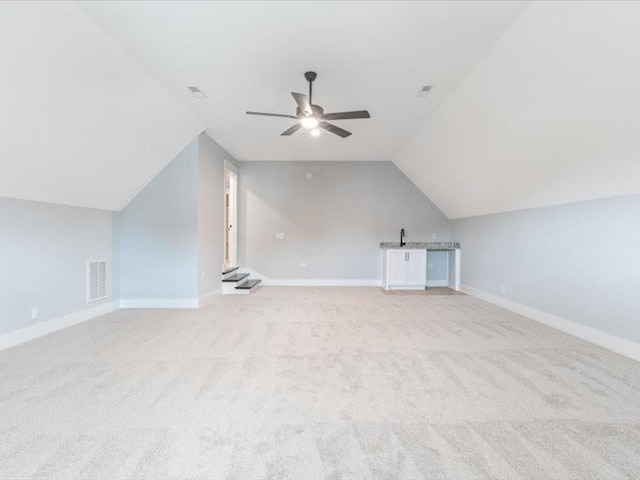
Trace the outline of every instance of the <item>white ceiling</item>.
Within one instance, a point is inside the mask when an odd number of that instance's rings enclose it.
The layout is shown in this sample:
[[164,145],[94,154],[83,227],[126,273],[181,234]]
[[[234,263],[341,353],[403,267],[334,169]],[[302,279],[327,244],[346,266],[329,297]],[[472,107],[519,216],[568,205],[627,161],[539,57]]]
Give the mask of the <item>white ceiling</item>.
[[205,126],[113,40],[104,33],[74,2],[0,2],[0,196],[114,210],[120,209],[164,167]]
[[455,91],[430,118],[394,161],[450,218],[454,218],[572,202],[640,192],[640,2],[537,2],[530,5],[492,49],[472,70]]
[[[163,168],[194,136],[205,129],[240,160],[392,160],[451,218],[455,218],[640,192],[640,2],[537,2],[533,3],[465,2],[147,2],[0,2],[0,196],[117,210],[121,208]],[[278,134],[291,124],[287,119],[246,117],[245,109],[293,113],[292,91],[307,91],[302,73],[309,68],[319,72],[314,99],[329,111],[370,109],[372,120],[334,121],[355,134],[345,140],[328,134],[316,139],[302,133],[285,139]],[[195,100],[184,87],[196,84],[209,95],[207,100]],[[429,98],[416,98],[417,90],[428,84],[436,85]]]
[[[82,2],[81,7],[100,25],[124,46],[173,93],[200,118],[214,138],[240,160],[389,160],[402,148],[419,126],[522,11],[526,4],[521,2],[471,2],[317,2],[170,2]],[[311,69],[319,73],[314,90],[314,101],[329,111],[368,109],[373,117],[369,120],[334,121],[338,125],[354,132],[350,138],[342,139],[327,133],[316,139],[301,131],[289,138],[279,134],[291,125],[291,120],[248,116],[243,112],[251,110],[294,114],[295,106],[290,91],[307,92],[303,72]],[[198,85],[208,96],[208,100],[196,100],[186,90],[186,85]],[[418,91],[423,85],[436,85],[428,98],[415,98]]]

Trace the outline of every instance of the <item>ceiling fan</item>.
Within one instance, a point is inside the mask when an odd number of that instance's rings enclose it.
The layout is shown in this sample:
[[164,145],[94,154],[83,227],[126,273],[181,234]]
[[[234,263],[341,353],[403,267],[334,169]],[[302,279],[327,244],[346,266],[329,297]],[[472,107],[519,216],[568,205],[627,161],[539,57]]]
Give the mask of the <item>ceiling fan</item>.
[[305,78],[309,83],[309,95],[308,97],[303,94],[293,92],[291,93],[297,104],[296,113],[295,115],[267,113],[248,111],[245,113],[252,115],[279,117],[290,118],[299,121],[280,135],[287,136],[291,135],[303,127],[311,130],[311,135],[316,136],[320,135],[318,127],[344,138],[350,136],[352,133],[328,122],[327,120],[362,119],[370,118],[369,112],[365,110],[344,112],[330,113],[325,114],[324,110],[321,106],[312,103],[312,84],[317,76],[317,72],[309,71],[304,74]]

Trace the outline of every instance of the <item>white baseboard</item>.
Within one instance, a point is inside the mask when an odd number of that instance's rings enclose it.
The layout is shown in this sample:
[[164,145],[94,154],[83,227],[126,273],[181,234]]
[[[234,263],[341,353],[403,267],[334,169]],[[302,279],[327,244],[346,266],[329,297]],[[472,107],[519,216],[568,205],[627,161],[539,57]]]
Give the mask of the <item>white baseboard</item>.
[[425,285],[410,286],[404,285],[400,285],[402,286],[389,286],[385,287],[383,286],[384,289],[390,291],[424,291],[425,289]]
[[34,339],[72,326],[77,324],[106,314],[114,311],[116,307],[115,302],[109,301],[90,308],[85,309],[66,315],[49,320],[40,322],[35,324],[15,331],[0,335],[0,351]]
[[221,290],[223,294],[235,294],[239,292],[234,288],[238,285],[238,282],[223,282],[222,285]]
[[381,279],[278,279],[268,278],[260,273],[248,267],[240,267],[239,271],[242,272],[249,273],[251,278],[260,279],[262,286],[349,286],[353,287],[368,286],[381,286]]
[[538,310],[528,306],[488,292],[466,285],[461,285],[461,291],[468,294],[524,316],[561,331],[620,354],[636,360],[640,361],[640,344],[624,339],[552,314]]
[[198,299],[133,299],[105,302],[93,307],[49,320],[40,322],[15,331],[0,335],[0,351],[77,324],[109,313],[119,308],[149,308],[188,309],[197,308],[211,303],[215,297],[221,293],[220,289],[209,292]]
[[265,279],[261,282],[266,286],[340,286],[351,287],[374,286],[380,286],[381,284],[380,280],[356,279]]
[[121,299],[119,302],[119,308],[124,309],[197,309],[200,303],[198,298],[190,298],[186,299]]

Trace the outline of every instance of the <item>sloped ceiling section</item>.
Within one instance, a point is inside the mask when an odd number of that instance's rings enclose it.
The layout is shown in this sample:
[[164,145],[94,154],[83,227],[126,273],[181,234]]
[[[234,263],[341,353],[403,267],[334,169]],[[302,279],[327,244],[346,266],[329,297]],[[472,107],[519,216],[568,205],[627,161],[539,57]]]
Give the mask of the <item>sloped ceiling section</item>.
[[[205,122],[209,133],[234,156],[242,160],[391,160],[436,107],[522,11],[526,3],[505,1],[449,1],[407,2],[395,1],[289,1],[271,2],[115,1],[81,2],[81,7]],[[245,110],[295,114],[295,104],[289,92],[308,92],[303,75],[306,70],[317,70],[318,77],[314,85],[314,100],[329,112],[369,109],[372,119],[336,121],[336,125],[354,132],[349,138],[343,139],[324,131],[316,139],[303,130],[287,138],[279,135],[293,124],[290,119],[247,116]],[[208,95],[208,100],[196,100],[187,92],[186,85],[197,85]],[[418,92],[424,85],[436,85],[426,98],[416,98]]]
[[640,192],[640,10],[639,2],[590,2],[537,2],[530,5],[419,131],[394,160],[401,170],[451,218],[455,218],[636,193]]
[[57,2],[0,2],[0,146],[0,196],[112,210],[119,210],[165,166],[187,143],[203,130],[204,126],[149,74],[109,37],[75,3]]

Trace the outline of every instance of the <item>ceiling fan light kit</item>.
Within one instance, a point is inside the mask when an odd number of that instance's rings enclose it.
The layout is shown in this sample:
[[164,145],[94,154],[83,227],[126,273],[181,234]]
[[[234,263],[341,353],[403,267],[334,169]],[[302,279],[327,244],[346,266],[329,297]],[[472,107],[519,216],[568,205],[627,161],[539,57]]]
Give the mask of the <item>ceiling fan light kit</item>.
[[308,129],[313,129],[318,126],[318,120],[312,116],[308,116],[306,117],[301,119],[300,122],[302,126]]
[[329,120],[363,119],[370,118],[369,112],[365,110],[331,113],[325,114],[324,109],[320,106],[312,103],[313,97],[312,85],[317,76],[317,72],[307,71],[304,75],[309,84],[309,96],[294,92],[291,93],[297,105],[296,111],[296,115],[279,114],[247,111],[246,113],[250,115],[271,116],[295,119],[299,122],[283,132],[280,136],[290,136],[302,127],[311,130],[311,135],[316,137],[320,135],[319,127],[341,137],[345,138],[351,135],[351,133],[326,121]]

